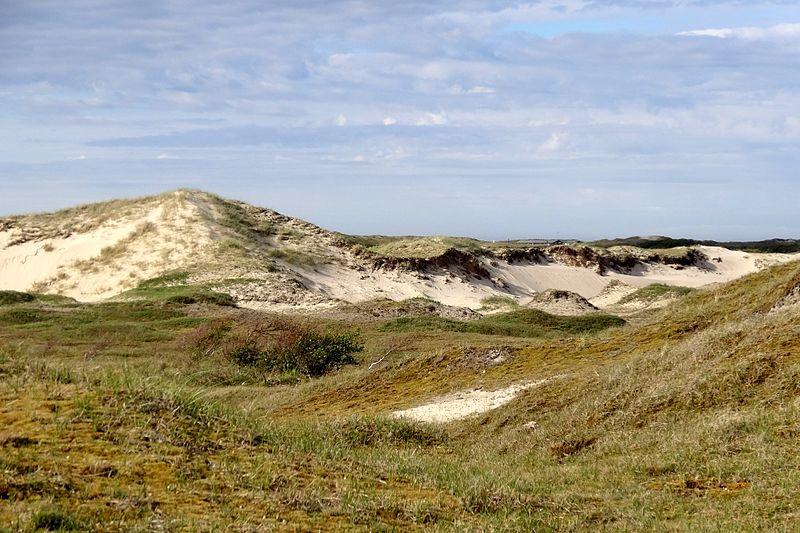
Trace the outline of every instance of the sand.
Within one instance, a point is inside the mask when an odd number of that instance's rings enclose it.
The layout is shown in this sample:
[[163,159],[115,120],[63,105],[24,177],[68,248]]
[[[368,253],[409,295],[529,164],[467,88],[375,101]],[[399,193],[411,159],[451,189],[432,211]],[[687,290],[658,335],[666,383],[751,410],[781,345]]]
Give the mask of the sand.
[[504,388],[490,391],[479,389],[473,389],[459,392],[440,397],[420,406],[408,409],[392,412],[393,416],[402,417],[425,422],[435,422],[442,423],[462,419],[495,409],[512,401],[520,392],[538,386],[550,380],[545,379],[533,382],[516,383]]
[[[291,239],[284,241],[278,236],[247,243],[252,253],[273,259],[260,263],[220,254],[219,242],[232,234],[218,221],[215,204],[202,194],[180,191],[127,206],[118,216],[90,224],[75,224],[89,229],[71,232],[56,232],[48,239],[33,216],[28,221],[32,241],[12,245],[21,233],[15,228],[0,230],[0,289],[60,293],[86,302],[105,299],[136,286],[140,281],[183,268],[196,272],[195,279],[213,284],[218,280],[247,278],[247,282],[230,284],[230,291],[243,306],[280,311],[322,309],[343,302],[357,303],[378,298],[405,299],[424,296],[450,306],[481,309],[485,298],[492,296],[510,296],[523,306],[540,292],[555,288],[575,292],[600,308],[611,306],[635,289],[654,283],[694,287],[729,281],[775,263],[800,259],[800,254],[753,254],[714,247],[698,247],[710,260],[702,265],[682,268],[665,265],[640,265],[634,272],[598,274],[594,269],[570,266],[558,263],[514,262],[485,258],[480,260],[491,278],[476,279],[443,270],[426,273],[373,269],[370,262],[355,255],[349,248],[336,244],[337,236],[307,223],[273,213],[271,222],[291,231]],[[312,264],[293,263],[271,252],[280,247],[317,258]],[[203,273],[194,267],[203,264]]]
[[7,245],[16,234],[13,230],[0,232],[0,289],[57,293],[90,302],[109,298],[136,285],[140,281],[193,262],[193,257],[211,243],[211,237],[203,225],[195,223],[199,220],[198,206],[177,196],[173,202],[143,204],[122,216],[107,221],[88,231],[71,233],[68,237],[34,240],[11,246]]

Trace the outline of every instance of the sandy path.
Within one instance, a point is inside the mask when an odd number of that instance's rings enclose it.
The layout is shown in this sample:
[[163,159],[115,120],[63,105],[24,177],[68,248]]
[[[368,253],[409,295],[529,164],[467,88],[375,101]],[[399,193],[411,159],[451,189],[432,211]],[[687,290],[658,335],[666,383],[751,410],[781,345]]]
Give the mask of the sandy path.
[[465,418],[492,410],[510,402],[522,391],[538,386],[553,378],[543,380],[513,384],[505,388],[491,391],[487,391],[480,389],[474,389],[458,392],[437,398],[426,404],[413,408],[392,412],[393,416],[410,418],[416,420],[426,422],[447,422]]

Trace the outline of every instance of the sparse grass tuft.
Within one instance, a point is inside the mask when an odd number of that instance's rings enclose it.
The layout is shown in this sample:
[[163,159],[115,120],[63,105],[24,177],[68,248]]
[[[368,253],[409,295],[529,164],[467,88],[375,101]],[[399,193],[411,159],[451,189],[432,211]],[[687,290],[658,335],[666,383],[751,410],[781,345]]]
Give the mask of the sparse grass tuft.
[[484,243],[475,239],[452,237],[439,236],[435,237],[412,237],[395,239],[369,247],[370,251],[379,255],[391,257],[410,258],[429,258],[439,256],[449,249],[453,248],[463,251],[478,251],[484,247]]
[[300,250],[296,250],[288,248],[274,248],[269,251],[267,255],[271,258],[280,260],[296,266],[314,266],[320,263],[319,258],[309,253]]
[[77,519],[67,512],[54,508],[45,508],[36,512],[32,519],[32,527],[34,530],[57,531],[76,531],[83,530],[85,526]]
[[153,278],[141,281],[136,288],[143,289],[148,289],[158,287],[167,287],[177,285],[185,285],[185,282],[190,278],[190,273],[185,271],[175,271]]
[[348,447],[388,445],[395,446],[433,446],[443,444],[449,440],[447,434],[443,429],[432,424],[427,424],[402,418],[393,418],[370,416],[371,417],[351,418],[327,424],[324,432]]

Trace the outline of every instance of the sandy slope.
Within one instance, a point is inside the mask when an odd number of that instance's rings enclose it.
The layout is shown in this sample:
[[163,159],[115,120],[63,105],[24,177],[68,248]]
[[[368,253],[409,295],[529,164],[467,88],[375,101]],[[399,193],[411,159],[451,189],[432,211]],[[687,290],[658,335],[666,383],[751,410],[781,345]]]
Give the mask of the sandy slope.
[[[453,306],[480,309],[484,298],[495,295],[512,296],[524,305],[537,293],[551,288],[576,292],[599,307],[611,305],[636,288],[656,282],[693,287],[731,280],[771,264],[800,258],[800,254],[751,254],[712,247],[699,247],[710,259],[705,265],[685,268],[646,264],[626,273],[612,272],[600,276],[595,270],[557,263],[511,262],[483,257],[479,260],[490,276],[479,279],[453,268],[435,268],[425,272],[374,268],[372,263],[337,242],[337,235],[303,221],[244,204],[224,201],[198,191],[177,191],[156,197],[108,204],[96,204],[53,214],[0,219],[0,289],[62,293],[88,302],[108,298],[135,286],[139,281],[184,268],[192,273],[192,281],[207,283],[237,297],[243,306],[277,310],[327,308],[341,301],[356,303],[377,298],[404,299],[422,296]],[[234,205],[251,219],[232,225],[220,210]],[[270,230],[265,232],[247,230],[247,224],[262,224]],[[297,254],[311,257],[312,261],[297,261]]]
[[[113,296],[143,280],[192,262],[195,255],[211,242],[210,232],[199,221],[199,207],[188,198],[176,195],[163,202],[146,202],[133,208],[123,215],[103,222],[91,229],[53,238],[36,239],[9,246],[13,239],[19,239],[19,233],[13,230],[0,232],[0,288],[23,291],[55,292],[86,301],[95,301]],[[69,221],[79,227],[83,220]]]
[[[330,297],[354,303],[380,297],[385,297],[398,300],[420,296],[427,297],[448,305],[477,309],[482,306],[481,300],[489,296],[500,294],[514,296],[523,304],[530,301],[535,293],[551,289],[568,290],[579,294],[601,308],[613,304],[637,288],[656,283],[693,287],[732,280],[778,262],[800,259],[800,254],[753,254],[714,247],[699,247],[710,258],[720,258],[720,262],[710,260],[703,268],[691,267],[678,268],[664,265],[650,265],[627,274],[611,272],[603,276],[590,269],[559,264],[519,263],[509,264],[503,261],[483,261],[484,267],[490,272],[495,283],[485,280],[467,280],[443,273],[422,275],[402,272],[356,271],[340,266],[328,266],[298,273],[309,281],[309,285]],[[605,290],[614,279],[622,283]]]

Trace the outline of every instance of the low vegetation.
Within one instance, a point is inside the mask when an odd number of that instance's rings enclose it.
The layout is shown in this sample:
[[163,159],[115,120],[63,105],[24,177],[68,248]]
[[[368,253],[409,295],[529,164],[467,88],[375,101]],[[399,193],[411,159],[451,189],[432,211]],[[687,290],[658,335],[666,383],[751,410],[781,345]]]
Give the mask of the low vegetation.
[[691,293],[696,290],[688,287],[676,286],[655,283],[639,289],[623,297],[617,304],[624,304],[640,302],[646,304],[648,304],[659,300],[676,299]]
[[141,300],[159,302],[183,304],[204,303],[225,306],[236,306],[235,300],[230,295],[197,285],[171,284],[186,278],[183,272],[145,281],[134,289],[122,293],[115,299],[128,300]]
[[[0,527],[13,531],[58,530],[382,530],[499,531],[604,530],[792,530],[797,526],[800,418],[800,306],[778,304],[798,289],[800,264],[783,264],[722,286],[684,294],[680,302],[631,325],[611,316],[557,317],[525,308],[468,322],[423,316],[353,322],[268,315],[212,303],[184,303],[161,296],[88,305],[11,295],[0,311]],[[391,411],[414,406],[441,395],[469,388],[490,390],[522,381],[538,382],[503,407],[460,421],[436,426],[392,417]],[[326,371],[314,372],[288,355],[303,352],[325,354]],[[178,277],[139,286],[139,291],[185,290],[187,279]],[[499,363],[485,354],[504,353]]]
[[298,373],[309,376],[320,376],[348,364],[356,364],[354,354],[364,349],[357,332],[319,332],[307,322],[283,317],[265,317],[255,313],[234,319],[217,319],[204,323],[188,336],[187,343],[193,355],[199,358],[220,357],[246,367],[252,367],[271,372]]
[[648,249],[665,249],[698,245],[719,246],[729,249],[757,253],[795,253],[800,252],[800,240],[794,239],[773,239],[758,241],[724,241],[702,240],[656,236],[654,237],[634,237],[618,239],[606,239],[585,243],[588,245],[606,248],[616,246],[631,246]]
[[504,309],[515,309],[519,307],[519,303],[515,298],[508,296],[495,295],[481,299],[481,311],[485,312],[489,312]]
[[521,309],[512,312],[490,315],[474,321],[462,321],[430,316],[402,317],[389,321],[381,326],[380,330],[386,332],[429,331],[443,331],[532,338],[537,337],[583,334],[592,334],[613,327],[618,327],[625,324],[624,320],[616,316],[599,313],[580,316],[558,316],[534,309]]

